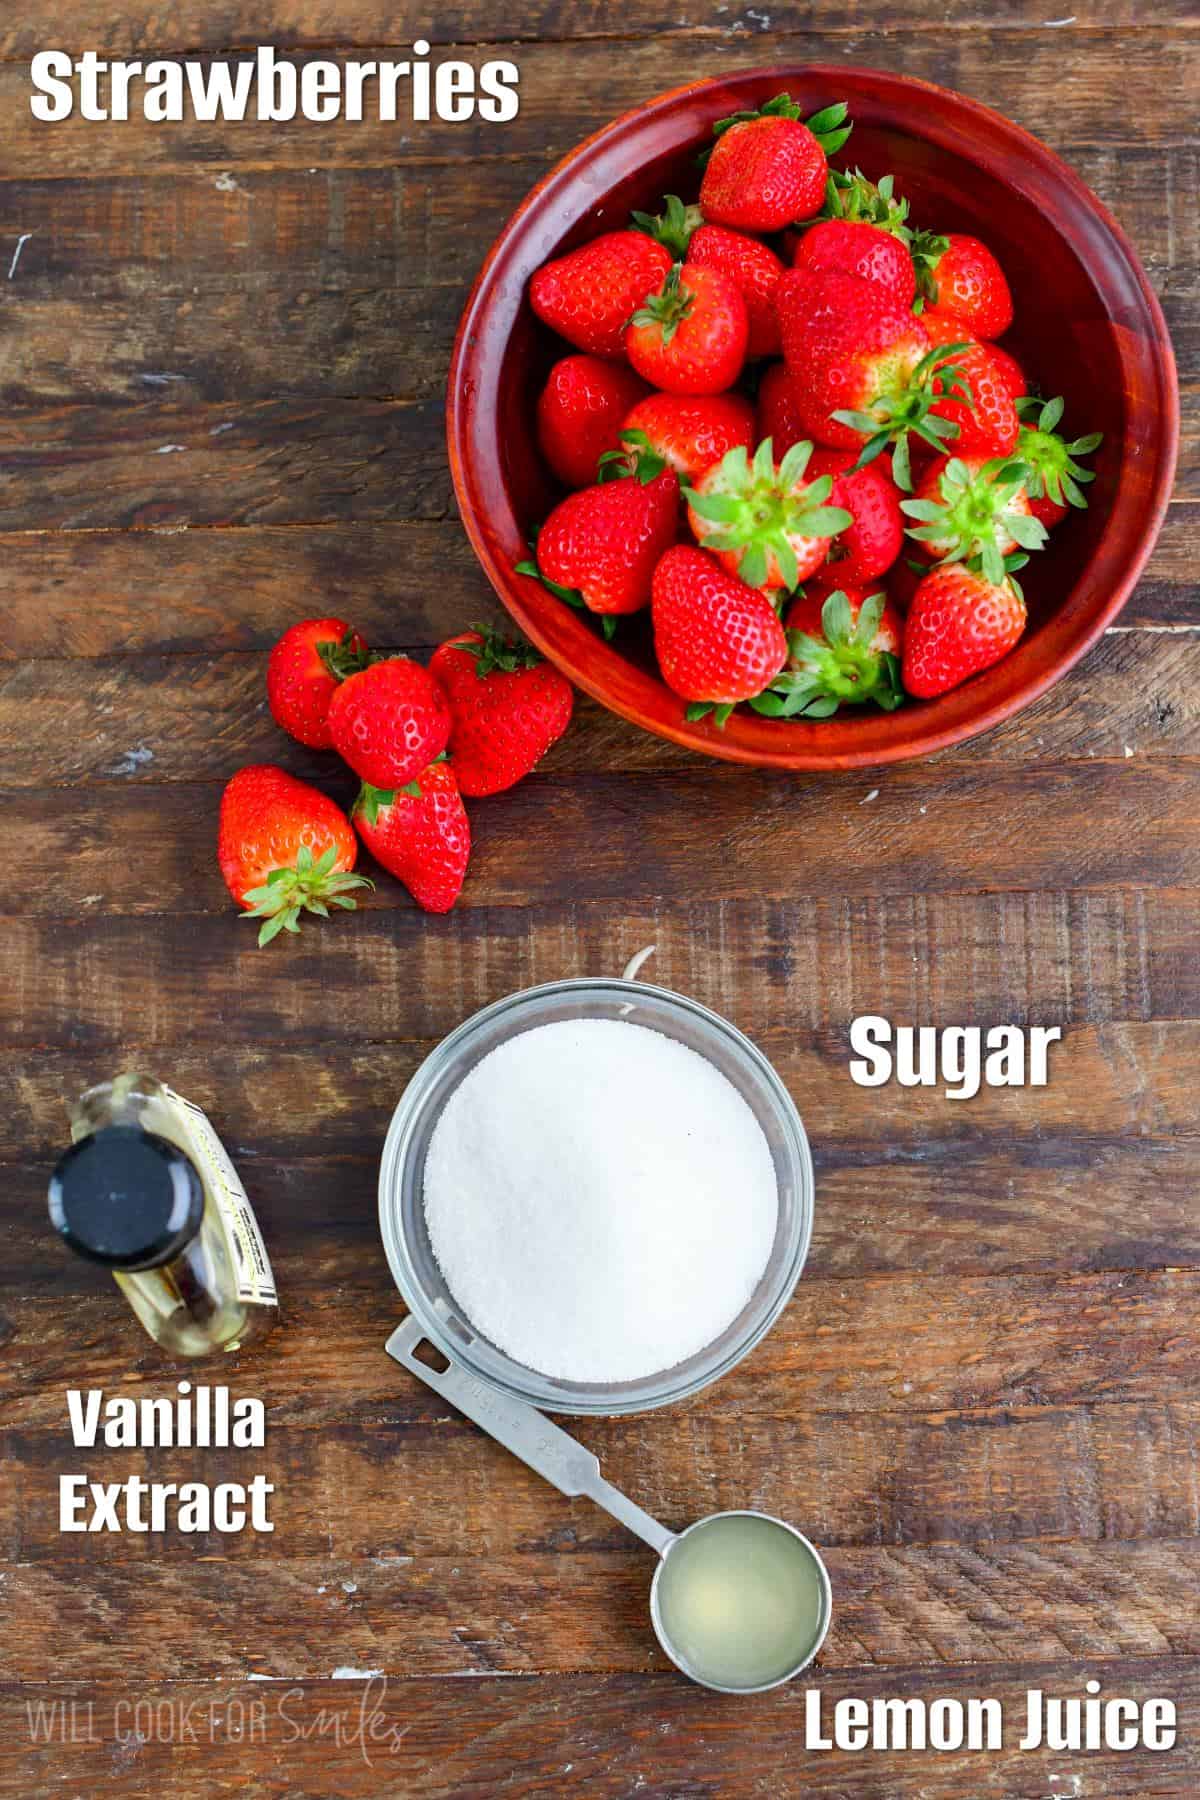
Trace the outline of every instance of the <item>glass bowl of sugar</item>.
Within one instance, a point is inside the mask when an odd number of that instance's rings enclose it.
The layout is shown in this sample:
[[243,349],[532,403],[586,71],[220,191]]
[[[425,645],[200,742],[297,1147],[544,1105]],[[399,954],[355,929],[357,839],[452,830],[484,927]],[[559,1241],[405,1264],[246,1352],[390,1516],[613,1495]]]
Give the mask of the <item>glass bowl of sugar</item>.
[[395,1110],[383,1152],[379,1189],[381,1231],[393,1278],[432,1345],[482,1382],[531,1404],[558,1413],[619,1415],[683,1401],[732,1369],[759,1342],[785,1307],[803,1267],[811,1234],[814,1182],[809,1142],[791,1097],[766,1057],[728,1021],[690,998],[637,980],[580,978],[529,988],[484,1009],[453,1031],[417,1070]]

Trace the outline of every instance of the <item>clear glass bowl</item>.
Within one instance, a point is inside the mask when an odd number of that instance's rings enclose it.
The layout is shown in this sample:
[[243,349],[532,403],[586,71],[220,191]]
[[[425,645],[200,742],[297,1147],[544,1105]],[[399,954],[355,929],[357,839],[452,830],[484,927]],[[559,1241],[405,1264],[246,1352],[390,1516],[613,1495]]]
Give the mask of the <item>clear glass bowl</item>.
[[[447,1036],[412,1077],[393,1115],[381,1162],[379,1196],[381,1230],[393,1278],[430,1340],[447,1356],[491,1386],[540,1408],[559,1413],[617,1415],[661,1407],[691,1396],[732,1369],[763,1337],[788,1301],[806,1259],[811,1233],[814,1185],[811,1155],[803,1125],[789,1094],[768,1061],[743,1034],[713,1011],[684,996],[638,981],[581,978],[526,989],[478,1012]],[[504,1041],[537,1025],[584,1018],[619,1019],[657,1030],[705,1056],[739,1091],[754,1112],[770,1148],[777,1176],[779,1213],[773,1250],[755,1293],[731,1326],[701,1352],[652,1376],[621,1383],[574,1383],[546,1376],[517,1362],[477,1333],[461,1313],[434,1257],[425,1221],[423,1201],[425,1158],[433,1129],[451,1093],[480,1060]]]

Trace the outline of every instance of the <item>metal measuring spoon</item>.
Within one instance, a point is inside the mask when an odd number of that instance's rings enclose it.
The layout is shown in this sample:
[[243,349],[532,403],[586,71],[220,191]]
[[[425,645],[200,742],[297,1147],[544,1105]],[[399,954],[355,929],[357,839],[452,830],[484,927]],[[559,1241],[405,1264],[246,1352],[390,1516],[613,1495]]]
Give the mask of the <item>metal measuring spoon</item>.
[[[796,1528],[767,1514],[743,1511],[712,1514],[674,1534],[603,1477],[597,1457],[532,1406],[493,1389],[449,1359],[440,1371],[415,1355],[427,1338],[417,1319],[410,1317],[387,1339],[386,1352],[566,1496],[586,1496],[644,1541],[659,1557],[650,1593],[651,1619],[661,1648],[681,1672],[697,1683],[722,1692],[760,1692],[790,1680],[812,1662],[828,1632],[832,1602],[828,1571],[814,1546]],[[753,1666],[763,1658],[765,1636],[773,1636],[779,1648],[767,1668]]]

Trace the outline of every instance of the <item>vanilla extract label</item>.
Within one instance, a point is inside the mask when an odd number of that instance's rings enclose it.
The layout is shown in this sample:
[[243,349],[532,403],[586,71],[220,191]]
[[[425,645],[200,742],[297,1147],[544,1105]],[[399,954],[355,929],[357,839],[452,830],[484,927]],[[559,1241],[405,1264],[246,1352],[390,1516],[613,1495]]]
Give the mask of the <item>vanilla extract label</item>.
[[[245,1529],[268,1533],[274,1530],[269,1504],[275,1486],[259,1473],[247,1481],[155,1480],[134,1473],[120,1480],[94,1480],[89,1471],[62,1475],[59,1481],[59,1530],[64,1533],[166,1532],[235,1534]],[[266,1415],[262,1400],[248,1396],[233,1398],[227,1386],[198,1386],[183,1380],[172,1398],[109,1396],[101,1389],[67,1391],[68,1419],[75,1447],[88,1450],[262,1449],[265,1445]]]

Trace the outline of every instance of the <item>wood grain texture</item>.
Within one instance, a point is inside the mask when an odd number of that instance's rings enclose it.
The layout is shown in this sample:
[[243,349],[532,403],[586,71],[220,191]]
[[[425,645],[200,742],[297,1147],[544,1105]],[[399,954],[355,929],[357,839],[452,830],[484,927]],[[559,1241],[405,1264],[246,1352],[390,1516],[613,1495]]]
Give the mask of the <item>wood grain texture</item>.
[[[0,1109],[0,1487],[0,1795],[265,1800],[490,1800],[500,1795],[590,1800],[1192,1800],[1199,1789],[1197,1335],[1200,1228],[1197,644],[1194,516],[1200,493],[1200,321],[1196,21],[1181,0],[1149,18],[1130,0],[1059,26],[1032,0],[781,9],[529,0],[504,19],[472,0],[426,15],[365,0],[63,0],[52,26],[30,5],[0,17],[0,863],[7,1105]],[[1059,148],[1127,228],[1165,305],[1184,386],[1183,460],[1165,534],[1116,631],[1020,719],[947,757],[880,775],[798,782],[713,767],[584,703],[538,778],[474,811],[478,851],[460,911],[431,921],[385,876],[361,913],[261,955],[229,905],[211,856],[219,786],[242,761],[275,758],[348,800],[354,783],[277,733],[263,705],[264,655],[283,625],[314,608],[346,611],[376,644],[420,652],[496,606],[461,532],[443,459],[442,390],[453,329],[471,279],[506,216],[557,156],[626,106],[686,78],[786,58],[873,63],[963,88]],[[533,981],[619,968],[653,942],[649,976],[715,1006],[759,1040],[797,1099],[815,1145],[819,1197],[810,1262],[791,1306],[745,1367],[682,1409],[577,1426],[613,1478],[675,1526],[716,1505],[761,1505],[796,1520],[829,1555],[836,1621],[815,1675],[829,1703],[843,1695],[1000,1694],[1018,1723],[1027,1687],[1171,1695],[1182,1707],[1182,1743],[1169,1755],[806,1755],[799,1734],[802,1687],[726,1704],[670,1674],[645,1618],[650,1557],[599,1512],[555,1494],[387,1360],[381,1344],[402,1310],[378,1242],[376,1160],[393,1104],[424,1055],[471,1010]],[[76,1450],[63,1395],[82,1380],[130,1395],[169,1393],[178,1372],[156,1354],[104,1274],[73,1260],[43,1225],[46,1168],[63,1141],[63,1097],[138,1063],[207,1104],[245,1174],[280,1274],[287,1322],[267,1345],[212,1372],[268,1404],[264,1452]],[[402,54],[415,35],[521,63],[522,114],[512,127],[38,125],[28,114],[28,56],[50,42],[150,55],[274,44],[302,55]],[[1049,1088],[950,1102],[930,1089],[856,1090],[847,1075],[849,1021],[866,1010],[907,1022],[1062,1024]],[[86,1468],[94,1479],[274,1479],[274,1535],[60,1538],[57,1476]],[[385,1713],[405,1735],[367,1760],[354,1737],[366,1682],[332,1672],[386,1671]],[[74,1700],[100,1741],[34,1744],[27,1706]],[[162,1729],[117,1741],[113,1707],[144,1696],[167,1703]],[[167,1729],[189,1704],[200,1711],[201,1744]]]
[[[203,1746],[156,1737],[145,1743],[113,1736],[132,1714],[114,1715],[115,1690],[64,1682],[52,1694],[79,1702],[80,1733],[87,1732],[89,1698],[97,1741],[47,1750],[28,1744],[27,1694],[3,1689],[5,1735],[20,1748],[0,1774],[0,1792],[24,1797],[51,1773],[86,1781],[104,1767],[111,1792],[152,1793],[178,1781],[208,1800],[233,1790],[245,1800],[336,1795],[345,1800],[377,1795],[386,1780],[396,1792],[426,1800],[481,1800],[504,1791],[554,1800],[577,1794],[591,1800],[626,1800],[634,1793],[688,1800],[757,1800],[764,1792],[786,1800],[812,1795],[828,1800],[962,1800],[965,1791],[1040,1800],[1059,1792],[1064,1756],[1008,1749],[988,1757],[959,1753],[862,1758],[848,1752],[804,1753],[798,1736],[804,1696],[799,1685],[724,1705],[669,1676],[608,1675],[587,1672],[539,1680],[484,1678],[458,1684],[449,1699],[443,1683],[409,1680],[388,1689],[378,1731],[394,1725],[402,1735],[393,1757],[386,1734],[369,1742],[374,1757],[364,1757],[356,1729],[362,1692],[329,1680],[286,1687],[286,1699],[257,1684],[154,1684],[136,1697],[166,1704],[164,1727],[191,1707],[205,1734]],[[963,1672],[916,1670],[906,1680],[905,1694],[929,1700],[944,1695],[994,1694],[1017,1730],[1023,1719],[1027,1686],[1078,1694],[1079,1665],[1069,1660],[1020,1666],[991,1662]],[[1104,1800],[1189,1800],[1200,1766],[1195,1747],[1185,1741],[1169,1755],[1100,1753],[1072,1759],[1083,1781],[1103,1782]],[[1184,1713],[1200,1700],[1193,1658],[1121,1658],[1095,1665],[1108,1693],[1175,1694]],[[845,1696],[894,1695],[895,1675],[831,1672],[821,1683],[829,1707]]]

